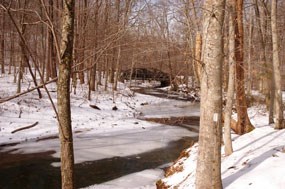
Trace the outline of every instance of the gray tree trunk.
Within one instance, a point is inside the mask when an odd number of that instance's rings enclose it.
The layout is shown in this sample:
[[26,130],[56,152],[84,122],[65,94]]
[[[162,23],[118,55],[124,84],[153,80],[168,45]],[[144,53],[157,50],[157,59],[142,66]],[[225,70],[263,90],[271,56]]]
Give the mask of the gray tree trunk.
[[284,127],[282,100],[281,78],[281,74],[280,70],[281,70],[279,58],[278,42],[277,23],[277,0],[272,0],[271,3],[271,21],[272,35],[273,55],[273,72],[274,70],[273,76],[275,85],[274,96],[274,106],[275,110],[274,113],[275,129],[283,129]]
[[218,189],[222,188],[221,173],[221,128],[222,106],[222,74],[223,52],[223,37],[222,32],[224,16],[225,0],[207,0],[204,2],[203,27],[203,40],[202,61],[203,65],[202,69],[201,86],[201,112],[200,121],[199,144],[196,175],[196,189]]
[[247,83],[247,95],[251,95],[252,85],[252,55],[253,53],[252,48],[253,50],[252,46],[254,25],[253,18],[253,9],[251,6],[250,11],[250,16],[248,32],[249,32],[248,35],[248,64]]
[[227,101],[225,109],[224,118],[224,136],[225,150],[225,154],[226,156],[232,154],[233,150],[232,146],[231,133],[231,120],[233,101],[234,96],[235,70],[235,63],[234,56],[235,46],[234,42],[235,38],[234,27],[234,17],[235,19],[234,12],[235,14],[234,9],[235,6],[233,5],[234,1],[232,0],[228,2],[229,12],[229,61],[229,74],[227,92]]
[[62,18],[62,34],[60,51],[61,57],[61,61],[59,65],[58,90],[57,88],[58,108],[59,130],[60,135],[61,149],[61,171],[62,189],[74,189],[74,163],[73,142],[71,122],[70,97],[70,83],[71,67],[73,59],[72,56],[73,49],[74,25],[74,6],[75,0],[64,0],[63,2],[64,4]]
[[22,62],[22,58],[20,58],[18,70],[17,86],[17,93],[21,93],[21,83],[23,76],[23,69]]

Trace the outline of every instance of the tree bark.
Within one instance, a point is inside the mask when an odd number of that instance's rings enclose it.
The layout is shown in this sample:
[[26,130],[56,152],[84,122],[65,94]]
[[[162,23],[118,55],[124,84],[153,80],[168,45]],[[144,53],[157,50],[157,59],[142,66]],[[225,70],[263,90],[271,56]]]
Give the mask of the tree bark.
[[200,33],[198,32],[196,33],[195,48],[195,52],[194,69],[196,78],[198,85],[199,86],[200,86],[201,80],[201,58],[202,42],[202,37]]
[[59,131],[61,146],[61,171],[62,189],[74,189],[74,161],[73,142],[71,122],[70,97],[70,83],[71,67],[73,59],[72,56],[73,48],[74,26],[74,8],[75,0],[64,0],[63,2],[64,4],[62,16],[62,28],[61,51],[61,61],[59,65],[58,90],[57,91],[58,105],[59,127]]
[[197,161],[196,178],[196,189],[204,189],[208,188],[215,189],[222,189],[221,172],[221,137],[222,133],[221,128],[222,106],[222,75],[223,51],[223,37],[222,33],[224,16],[225,0],[206,0],[204,3],[203,26],[203,41],[202,62],[203,64],[201,82],[201,111],[200,120],[199,143],[199,148]]
[[227,156],[231,154],[232,154],[233,150],[231,136],[231,128],[232,110],[234,94],[235,70],[235,62],[234,58],[235,46],[234,42],[235,38],[234,29],[234,19],[235,17],[234,12],[235,14],[234,9],[235,5],[234,4],[234,0],[230,0],[228,3],[229,11],[229,48],[229,74],[227,92],[227,101],[226,106],[224,112],[224,135],[225,151],[225,155]]
[[267,110],[269,110],[270,102],[270,83],[269,68],[268,64],[266,60],[266,23],[266,16],[264,12],[264,7],[260,6],[261,2],[259,4],[258,0],[255,0],[255,5],[256,3],[255,10],[255,11],[257,19],[256,19],[258,27],[259,33],[262,34],[258,36],[260,36],[260,40],[259,41],[261,46],[260,53],[261,71],[260,86],[260,90],[265,96],[266,100],[266,104]]
[[243,0],[237,0],[235,5],[236,5],[235,9],[236,13],[235,24],[235,49],[236,71],[236,94],[237,98],[236,100],[237,116],[238,118],[236,127],[237,133],[238,134],[243,134],[252,131],[254,128],[251,123],[248,116],[247,109],[247,105],[245,91],[244,60],[244,42],[243,37],[244,39],[243,28]]
[[[110,4],[109,0],[105,0],[105,6],[104,13],[105,11],[104,18],[104,38],[107,38],[109,31],[109,23],[110,15],[109,17],[110,11]],[[108,49],[105,53],[104,58],[104,68],[105,66],[104,73],[105,78],[104,83],[104,91],[107,91],[108,89],[108,80],[110,76],[109,71],[110,64],[109,57],[109,52]]]
[[273,69],[274,73],[273,76],[275,85],[274,94],[274,120],[275,124],[274,128],[277,129],[283,129],[284,127],[283,109],[282,102],[282,97],[281,78],[281,74],[280,70],[281,70],[279,58],[278,42],[277,21],[277,0],[272,0],[271,3],[271,21],[272,35],[273,55]]
[[[46,69],[47,71],[46,76],[46,80],[47,82],[50,78],[54,78],[57,77],[56,60],[56,51],[54,45],[54,37],[52,32],[49,28],[48,33],[48,57],[48,61],[46,65]],[[49,0],[49,7],[48,12],[51,23],[52,22],[54,21],[54,4],[53,0]]]
[[94,44],[95,48],[94,53],[94,57],[93,65],[90,71],[90,79],[89,90],[91,91],[95,91],[96,89],[96,81],[97,63],[97,56],[96,52],[98,45],[98,33],[99,11],[100,5],[99,1],[96,1],[94,13],[94,27],[93,31],[94,35]]
[[254,28],[253,15],[253,8],[250,8],[250,13],[248,33],[248,63],[247,68],[248,66],[247,81],[247,95],[251,95],[252,85],[252,54],[253,50],[252,52],[253,33]]
[[116,71],[115,78],[113,86],[113,91],[116,90],[117,90],[119,76],[120,74],[120,67],[121,53],[121,46],[119,45],[118,49],[117,58],[116,67]]
[[15,53],[14,54],[15,48],[15,44],[14,33],[12,29],[11,28],[10,37],[10,58],[8,74],[11,74],[11,68],[13,65],[15,69],[15,57],[14,59]]
[[0,59],[1,69],[1,73],[4,74],[5,72],[5,46],[4,42],[5,40],[4,36],[5,30],[5,13],[3,9],[1,9],[0,12],[1,14],[0,18],[1,22],[0,23],[1,27],[0,38]]

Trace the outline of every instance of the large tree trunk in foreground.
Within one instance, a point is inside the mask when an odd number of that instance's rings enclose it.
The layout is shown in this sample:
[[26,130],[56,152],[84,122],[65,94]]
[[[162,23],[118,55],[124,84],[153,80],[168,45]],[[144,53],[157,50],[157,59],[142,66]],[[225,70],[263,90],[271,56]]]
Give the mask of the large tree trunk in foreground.
[[284,127],[282,100],[281,78],[281,74],[280,70],[281,70],[279,58],[278,42],[277,25],[277,17],[276,19],[277,11],[277,0],[272,0],[271,9],[271,21],[272,35],[273,55],[273,69],[274,73],[273,76],[275,85],[273,98],[274,96],[274,115],[275,129],[283,129]]
[[204,65],[202,70],[201,87],[201,111],[200,120],[199,143],[199,149],[197,162],[196,179],[196,189],[218,189],[222,188],[221,173],[221,128],[222,106],[222,74],[223,52],[223,44],[222,25],[224,17],[224,8],[225,0],[208,0],[204,2],[203,35],[203,44],[202,61]]
[[235,12],[236,10],[235,27],[235,49],[236,71],[236,97],[237,97],[236,101],[236,105],[238,118],[236,127],[237,129],[237,134],[243,134],[252,131],[254,128],[251,123],[248,116],[247,109],[247,105],[245,91],[244,62],[244,56],[243,51],[244,47],[243,32],[243,0],[237,0],[236,3],[236,7]]
[[57,88],[59,125],[59,129],[61,145],[61,171],[62,189],[74,189],[74,163],[73,142],[71,122],[70,97],[70,83],[71,67],[73,59],[72,60],[73,45],[74,23],[74,6],[75,0],[64,0],[64,5],[62,19],[62,27],[61,56],[61,61],[59,65],[58,90]]

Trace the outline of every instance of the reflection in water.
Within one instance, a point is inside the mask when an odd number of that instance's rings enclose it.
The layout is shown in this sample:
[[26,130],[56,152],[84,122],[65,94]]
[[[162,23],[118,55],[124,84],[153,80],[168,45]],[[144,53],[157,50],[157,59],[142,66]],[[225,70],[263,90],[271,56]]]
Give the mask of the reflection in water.
[[[84,187],[108,181],[132,173],[141,171],[147,169],[153,169],[175,160],[183,149],[192,145],[194,140],[198,140],[195,138],[185,137],[179,140],[170,142],[166,147],[135,155],[123,157],[116,157],[81,163],[75,165],[76,188]],[[47,189],[54,188],[52,189],[60,188],[60,168],[51,166],[51,162],[59,162],[59,158],[55,158],[50,155],[50,153],[46,153],[30,154],[6,154],[0,153],[1,157],[17,159],[17,161],[12,161],[1,164],[0,175],[0,188],[7,189],[21,189],[25,188],[34,189],[46,188]]]

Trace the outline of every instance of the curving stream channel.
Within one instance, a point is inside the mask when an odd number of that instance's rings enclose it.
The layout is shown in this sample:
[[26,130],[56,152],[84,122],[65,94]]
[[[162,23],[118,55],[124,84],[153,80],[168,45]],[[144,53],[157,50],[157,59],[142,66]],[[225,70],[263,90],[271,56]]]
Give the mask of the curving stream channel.
[[[145,106],[140,109],[144,116],[139,119],[161,123],[164,123],[161,126],[153,127],[147,129],[122,131],[120,132],[100,134],[79,134],[75,135],[74,141],[75,157],[76,161],[75,168],[75,178],[76,188],[80,188],[102,183],[127,175],[138,172],[151,169],[164,169],[168,164],[176,159],[182,150],[191,145],[197,140],[199,105],[194,103],[187,103],[173,100],[173,102],[165,104],[157,104]],[[0,147],[0,188],[3,189],[33,188],[38,189],[42,188],[51,189],[60,188],[59,147],[59,143],[57,138],[49,138],[51,139],[42,140],[35,142],[27,142]]]

